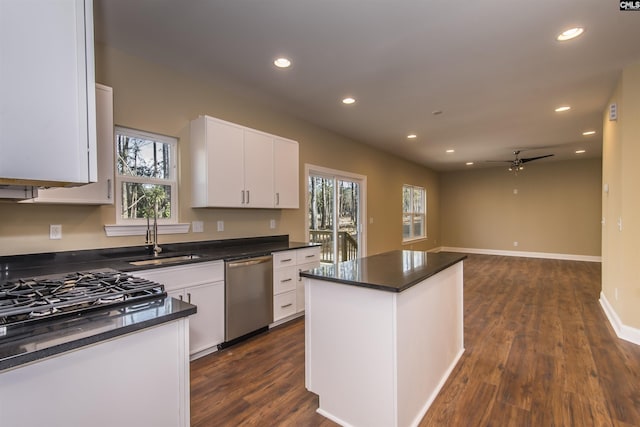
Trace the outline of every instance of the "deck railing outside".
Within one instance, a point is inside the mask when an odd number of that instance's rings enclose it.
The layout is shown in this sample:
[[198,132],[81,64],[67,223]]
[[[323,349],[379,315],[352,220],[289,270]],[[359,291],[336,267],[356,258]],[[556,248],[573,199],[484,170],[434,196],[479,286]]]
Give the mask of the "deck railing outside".
[[[334,263],[333,244],[333,232],[330,230],[310,230],[310,242],[321,244],[321,262]],[[344,231],[338,232],[338,262],[354,259],[358,256],[358,245],[356,239],[352,235]]]

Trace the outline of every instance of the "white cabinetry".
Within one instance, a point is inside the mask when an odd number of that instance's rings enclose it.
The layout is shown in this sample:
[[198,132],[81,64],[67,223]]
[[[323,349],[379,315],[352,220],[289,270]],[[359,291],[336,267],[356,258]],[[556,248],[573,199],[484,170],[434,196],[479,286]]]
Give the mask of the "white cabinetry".
[[192,207],[279,208],[283,207],[298,208],[298,151],[297,142],[284,139],[279,137],[207,116],[201,116],[191,122]]
[[43,1],[1,0],[0,5],[0,137],[0,183],[16,184],[49,185],[81,184],[95,181],[97,176],[94,57],[93,28],[93,0],[59,0]]
[[113,116],[113,93],[112,88],[96,83],[96,117],[98,164],[98,178],[97,182],[77,187],[40,189],[37,198],[28,201],[39,203],[80,204],[92,205],[105,204],[113,204],[114,184],[114,139]]
[[274,277],[273,281],[274,293],[274,322],[290,320],[300,314],[304,311],[304,284],[299,273],[320,266],[320,246],[273,253],[273,259]]
[[189,318],[189,330],[190,354],[194,359],[217,350],[217,345],[224,341],[224,265],[223,261],[201,263],[184,265],[131,272],[132,275],[145,278],[163,284],[168,295],[175,298],[184,300],[197,306],[197,313]]
[[299,208],[299,193],[298,189],[299,175],[299,150],[297,142],[280,138],[274,138],[274,183],[275,199],[274,203],[276,208]]

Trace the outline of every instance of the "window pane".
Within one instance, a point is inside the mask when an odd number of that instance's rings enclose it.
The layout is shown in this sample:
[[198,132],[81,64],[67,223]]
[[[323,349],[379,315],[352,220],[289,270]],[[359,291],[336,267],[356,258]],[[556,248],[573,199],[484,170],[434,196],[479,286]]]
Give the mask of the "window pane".
[[171,165],[170,158],[171,148],[169,144],[142,138],[118,134],[117,137],[117,173],[120,175],[127,175],[145,177],[151,177],[161,179],[172,179],[171,174]]
[[403,214],[403,238],[411,238],[411,215],[407,214]]
[[423,205],[424,207],[423,196],[424,192],[419,188],[414,188],[413,191],[413,213],[423,213]]
[[411,187],[407,185],[403,186],[403,213],[410,213],[411,211]]
[[421,215],[415,215],[413,218],[413,237],[420,237],[424,235],[423,228],[423,216]]
[[168,185],[161,185],[145,184],[129,182],[123,182],[121,191],[122,201],[122,207],[121,218],[126,219],[135,219],[154,218],[154,210],[157,210],[157,217],[166,219],[171,217],[171,187]]

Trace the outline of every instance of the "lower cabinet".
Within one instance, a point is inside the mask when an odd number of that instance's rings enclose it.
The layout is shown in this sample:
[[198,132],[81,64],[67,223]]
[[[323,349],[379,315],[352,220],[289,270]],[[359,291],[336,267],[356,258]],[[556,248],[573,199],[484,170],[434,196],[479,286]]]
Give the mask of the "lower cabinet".
[[177,299],[181,299],[197,306],[197,313],[189,318],[189,353],[193,359],[207,354],[217,350],[217,345],[224,341],[224,265],[223,261],[209,262],[131,272],[132,275],[145,278],[163,284],[168,295]]
[[273,253],[273,260],[274,276],[273,280],[274,294],[274,323],[286,321],[297,317],[303,313],[305,308],[304,295],[304,284],[299,274],[300,272],[315,268],[320,265],[320,246]]

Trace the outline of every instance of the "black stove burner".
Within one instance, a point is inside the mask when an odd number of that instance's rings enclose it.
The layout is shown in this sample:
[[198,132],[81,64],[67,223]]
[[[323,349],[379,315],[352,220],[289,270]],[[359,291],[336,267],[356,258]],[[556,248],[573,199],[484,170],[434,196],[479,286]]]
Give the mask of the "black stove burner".
[[160,296],[166,296],[163,285],[145,279],[132,276],[128,274],[109,270],[111,271],[78,272],[56,277],[18,279],[0,284],[0,325],[13,324],[25,322],[67,314],[73,314],[96,308],[132,302]]

